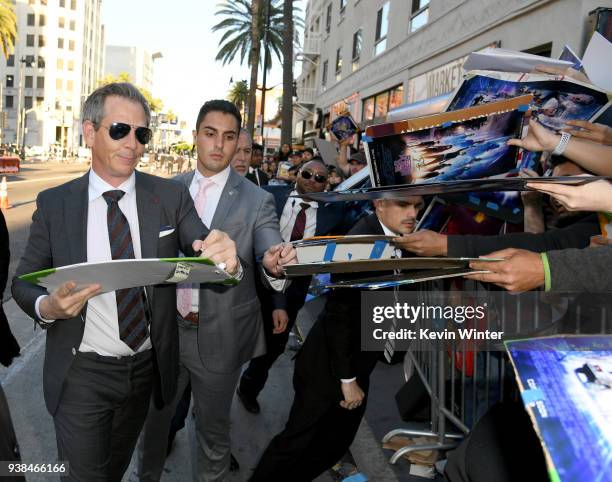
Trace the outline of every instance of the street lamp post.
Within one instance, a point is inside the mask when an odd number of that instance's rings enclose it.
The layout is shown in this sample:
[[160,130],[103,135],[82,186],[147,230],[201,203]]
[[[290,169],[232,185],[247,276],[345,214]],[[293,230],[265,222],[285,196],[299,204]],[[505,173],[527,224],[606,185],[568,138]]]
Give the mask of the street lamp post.
[[16,143],[18,147],[21,143],[21,156],[24,161],[25,159],[25,108],[22,108],[22,98],[24,93],[23,80],[23,75],[24,63],[26,67],[31,67],[34,62],[34,56],[30,55],[22,56],[20,60],[19,59],[20,65],[19,78],[18,103],[16,125]]

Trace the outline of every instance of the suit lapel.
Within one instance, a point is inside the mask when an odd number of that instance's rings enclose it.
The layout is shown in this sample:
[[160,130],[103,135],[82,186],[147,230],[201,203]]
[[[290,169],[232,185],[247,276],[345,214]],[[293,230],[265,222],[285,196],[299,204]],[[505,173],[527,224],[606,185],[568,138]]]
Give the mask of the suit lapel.
[[189,189],[193,180],[194,174],[195,176],[195,171],[191,171],[175,179],[179,181],[186,185],[188,189]]
[[87,261],[87,228],[89,171],[84,176],[74,181],[71,190],[71,194],[64,199],[64,211],[67,240],[69,245],[70,253],[70,258],[72,263],[81,263]]
[[231,208],[238,196],[240,188],[239,186],[241,178],[233,169],[230,169],[230,174],[222,192],[209,229],[220,229],[223,223],[227,218]]
[[141,254],[142,258],[153,258],[157,257],[157,247],[159,235],[161,207],[159,196],[155,192],[155,186],[151,179],[147,178],[136,172],[136,195],[141,247]]

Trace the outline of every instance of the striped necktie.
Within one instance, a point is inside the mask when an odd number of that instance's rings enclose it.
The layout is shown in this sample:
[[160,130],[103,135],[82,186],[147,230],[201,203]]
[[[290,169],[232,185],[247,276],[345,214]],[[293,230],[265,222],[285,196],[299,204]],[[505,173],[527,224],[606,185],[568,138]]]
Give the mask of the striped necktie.
[[[116,299],[120,339],[136,352],[148,337],[147,322],[143,297],[143,289],[139,287],[116,290]],[[107,220],[112,259],[134,259],[134,249],[128,221],[118,205],[119,200],[126,194],[120,190],[113,190],[102,193],[107,205]]]

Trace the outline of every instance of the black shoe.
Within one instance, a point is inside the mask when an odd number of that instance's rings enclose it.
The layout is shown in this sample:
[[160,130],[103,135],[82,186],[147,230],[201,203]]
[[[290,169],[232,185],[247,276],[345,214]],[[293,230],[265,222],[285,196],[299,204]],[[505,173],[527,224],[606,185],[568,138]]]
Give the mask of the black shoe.
[[237,460],[232,453],[231,455],[230,453],[230,472],[237,472],[240,470],[240,466]]
[[260,414],[260,406],[256,398],[250,397],[245,394],[241,392],[240,388],[238,388],[237,393],[238,397],[247,411],[253,414]]

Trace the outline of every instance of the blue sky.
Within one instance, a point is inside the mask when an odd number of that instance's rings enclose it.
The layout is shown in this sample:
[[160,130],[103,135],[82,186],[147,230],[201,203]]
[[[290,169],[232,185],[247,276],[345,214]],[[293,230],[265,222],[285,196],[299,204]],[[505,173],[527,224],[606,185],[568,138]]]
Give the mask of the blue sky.
[[[214,14],[218,2],[214,0],[102,0],[102,20],[105,26],[106,44],[140,46],[152,53],[159,51],[163,53],[163,58],[155,61],[155,77],[154,95],[162,99],[165,107],[171,108],[192,129],[200,106],[207,100],[214,98],[226,98],[230,79],[240,80],[249,78],[249,69],[236,63],[224,66],[215,60],[220,34],[211,32],[212,26],[220,20]],[[275,64],[268,76],[268,86],[282,82],[282,69],[280,64]],[[299,1],[299,6],[304,7],[306,1]]]

